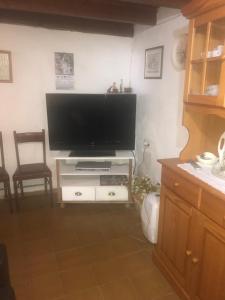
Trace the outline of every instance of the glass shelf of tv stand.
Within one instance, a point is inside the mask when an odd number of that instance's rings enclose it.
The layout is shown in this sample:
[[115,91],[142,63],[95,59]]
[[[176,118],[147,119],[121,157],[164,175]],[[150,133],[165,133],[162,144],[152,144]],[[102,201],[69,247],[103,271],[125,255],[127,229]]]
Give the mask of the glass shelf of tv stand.
[[117,151],[115,156],[101,156],[91,157],[93,156],[87,157],[69,157],[70,151],[51,151],[52,153],[52,157],[57,160],[78,160],[82,161],[86,160],[88,161],[95,160],[93,161],[109,160],[111,161],[121,159],[125,159],[129,160],[129,159],[133,160],[134,158],[132,151],[123,150],[119,150]]
[[64,161],[60,161],[60,175],[63,176],[86,176],[105,175],[128,175],[129,173],[129,167],[128,162],[124,160],[124,161],[118,164],[116,162],[112,163],[112,165],[110,169],[105,171],[106,170],[76,170],[75,167],[75,162],[72,164],[68,164]]
[[83,176],[76,176],[76,177],[69,175],[71,176],[62,176],[61,182],[61,186],[65,187],[68,186],[100,186],[100,176],[85,176],[85,181]]

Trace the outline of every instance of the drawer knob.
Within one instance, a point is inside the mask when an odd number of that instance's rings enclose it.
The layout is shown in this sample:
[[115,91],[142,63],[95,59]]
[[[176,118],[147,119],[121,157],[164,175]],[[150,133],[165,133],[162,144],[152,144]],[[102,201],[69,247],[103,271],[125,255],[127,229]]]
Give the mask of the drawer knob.
[[180,185],[179,182],[174,182],[174,187],[178,187]]
[[186,256],[190,257],[192,253],[192,251],[190,250],[186,250]]
[[108,195],[111,196],[115,196],[116,195],[115,192],[109,192]]
[[192,260],[193,265],[194,264],[197,264],[199,261],[199,259],[194,257]]
[[83,194],[80,192],[75,192],[75,196],[81,196]]

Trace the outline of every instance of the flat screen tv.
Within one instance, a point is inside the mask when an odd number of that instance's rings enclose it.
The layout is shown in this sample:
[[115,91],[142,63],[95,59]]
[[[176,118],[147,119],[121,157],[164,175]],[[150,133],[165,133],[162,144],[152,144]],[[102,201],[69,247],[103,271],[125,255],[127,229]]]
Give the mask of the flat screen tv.
[[74,151],[78,154],[79,151],[88,153],[113,151],[118,150],[134,150],[135,146],[135,128],[136,106],[136,95],[132,94],[72,94],[50,93],[46,95],[49,138],[50,150],[69,150]]

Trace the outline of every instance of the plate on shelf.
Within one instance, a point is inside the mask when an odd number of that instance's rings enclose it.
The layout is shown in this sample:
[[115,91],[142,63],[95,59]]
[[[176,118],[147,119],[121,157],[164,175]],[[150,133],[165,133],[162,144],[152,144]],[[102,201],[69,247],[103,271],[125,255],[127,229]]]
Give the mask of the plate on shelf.
[[185,69],[186,54],[187,46],[187,33],[183,33],[176,37],[173,48],[172,53],[172,63],[176,70],[180,71]]

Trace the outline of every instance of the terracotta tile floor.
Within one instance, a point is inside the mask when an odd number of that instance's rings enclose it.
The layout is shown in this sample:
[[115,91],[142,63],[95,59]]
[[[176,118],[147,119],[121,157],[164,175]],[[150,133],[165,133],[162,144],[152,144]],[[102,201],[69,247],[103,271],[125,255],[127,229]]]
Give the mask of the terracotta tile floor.
[[151,255],[152,247],[144,238],[142,233],[139,215],[134,207],[127,207],[121,204],[82,204],[70,205],[63,209],[57,208],[51,209],[43,197],[25,198],[20,214],[8,214],[8,207],[1,200],[0,207],[0,240],[7,245],[12,283],[17,296],[17,300],[179,300],[170,286],[152,262]]

